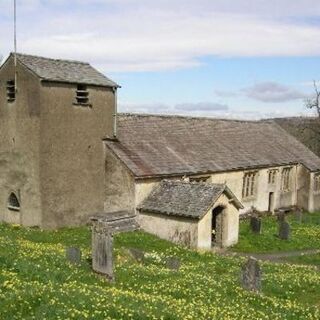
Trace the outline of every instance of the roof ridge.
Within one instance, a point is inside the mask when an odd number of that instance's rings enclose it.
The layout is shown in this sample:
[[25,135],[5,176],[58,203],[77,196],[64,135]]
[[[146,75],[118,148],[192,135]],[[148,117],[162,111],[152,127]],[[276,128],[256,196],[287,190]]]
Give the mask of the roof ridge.
[[[17,53],[17,58],[19,58],[19,56],[30,57],[34,58],[47,60],[60,62],[77,63],[77,64],[90,65],[90,64],[91,63],[82,61],[70,59],[60,59],[52,58],[36,55],[27,54],[23,53]],[[10,55],[14,55],[13,51],[12,53],[11,51]]]
[[223,187],[226,185],[222,183],[203,183],[194,181],[180,180],[176,180],[164,179],[160,182],[162,183],[177,184],[198,185],[215,186]]
[[[223,118],[204,116],[192,116],[184,115],[166,114],[162,114],[142,113],[137,113],[122,112],[118,113],[118,116],[123,117],[148,117],[169,118],[178,118],[192,120],[210,120],[215,121],[219,120],[220,121],[236,122],[247,123],[245,122],[254,123],[260,123],[263,121],[261,120],[238,119],[233,119]],[[265,119],[264,122],[266,122],[270,123],[272,121]]]

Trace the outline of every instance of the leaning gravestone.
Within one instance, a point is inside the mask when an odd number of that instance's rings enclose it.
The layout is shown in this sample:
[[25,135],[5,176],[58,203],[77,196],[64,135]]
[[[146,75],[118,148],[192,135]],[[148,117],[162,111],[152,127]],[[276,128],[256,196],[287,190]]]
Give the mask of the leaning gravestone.
[[168,259],[167,257],[166,263],[166,267],[171,270],[176,271],[178,271],[180,269],[181,263],[179,259],[175,257],[169,257]]
[[261,278],[262,274],[260,266],[258,260],[252,257],[249,257],[249,258],[242,268],[241,283],[243,288],[250,291],[259,292],[261,289]]
[[284,221],[283,221],[279,223],[279,238],[282,240],[289,240],[290,236],[290,226],[288,222]]
[[261,232],[262,222],[261,218],[255,217],[251,217],[250,220],[250,224],[251,230],[253,233],[260,234]]
[[75,264],[79,264],[81,261],[81,250],[79,248],[73,247],[70,247],[66,248],[66,258],[70,263]]
[[120,212],[106,213],[98,214],[91,218],[92,226],[92,266],[93,270],[108,277],[112,281],[114,280],[113,263],[113,235],[116,233],[138,230],[139,226],[135,218],[135,214],[123,211]]
[[102,223],[96,223],[93,228],[92,233],[92,264],[93,270],[101,274],[105,274],[112,281],[114,277],[113,272],[113,235],[109,229]]

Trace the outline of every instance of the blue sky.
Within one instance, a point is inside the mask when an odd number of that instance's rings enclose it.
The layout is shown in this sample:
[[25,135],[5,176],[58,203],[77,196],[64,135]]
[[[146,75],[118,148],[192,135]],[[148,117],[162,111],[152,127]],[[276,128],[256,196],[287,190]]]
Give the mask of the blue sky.
[[[304,106],[304,99],[312,94],[312,80],[319,80],[320,54],[320,43],[318,39],[320,32],[320,1],[310,0],[183,0],[90,0],[18,0],[18,52],[34,54],[57,58],[75,59],[87,61],[120,84],[119,101],[120,110],[132,112],[165,113],[238,118],[253,118],[302,115],[308,113]],[[0,57],[5,58],[12,49],[12,0],[0,0]]]

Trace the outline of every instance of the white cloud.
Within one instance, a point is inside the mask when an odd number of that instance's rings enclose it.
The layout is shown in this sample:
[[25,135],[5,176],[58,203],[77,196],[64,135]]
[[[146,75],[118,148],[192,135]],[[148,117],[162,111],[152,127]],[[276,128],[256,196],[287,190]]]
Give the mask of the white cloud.
[[183,115],[186,116],[196,116],[209,117],[229,119],[237,119],[256,120],[263,119],[284,117],[303,116],[311,115],[311,113],[303,112],[299,112],[286,110],[266,111],[251,111],[244,108],[240,108],[234,109],[228,107],[223,109],[219,109],[203,110],[195,108],[193,109],[190,108],[182,109],[177,108],[177,105],[169,105],[157,103],[141,104],[136,104],[121,102],[120,100],[119,105],[119,111],[122,112],[136,113],[153,114]]
[[287,102],[297,100],[304,99],[308,96],[306,94],[294,88],[287,86],[274,82],[264,82],[262,83],[258,83],[250,87],[246,88],[242,90],[246,95],[249,98],[263,102],[270,103]]
[[[223,0],[200,0],[196,1],[164,0],[155,1],[111,0],[76,1],[30,0],[19,0],[18,46],[19,51],[47,56],[77,59],[91,62],[105,71],[154,71],[198,67],[202,62],[201,58],[205,56],[303,56],[320,55],[320,42],[316,41],[320,32],[320,27],[294,22],[309,15],[320,16],[320,2],[311,0],[298,1],[276,0],[255,2],[242,0],[233,1]],[[0,1],[0,19],[2,14],[7,18],[0,21],[0,53],[8,53],[12,47],[12,24],[8,18],[11,9],[7,1]]]
[[208,102],[200,102],[198,103],[184,103],[175,105],[175,110],[180,111],[188,111],[203,112],[201,111],[207,112],[224,111],[228,111],[229,107],[225,104],[216,103]]

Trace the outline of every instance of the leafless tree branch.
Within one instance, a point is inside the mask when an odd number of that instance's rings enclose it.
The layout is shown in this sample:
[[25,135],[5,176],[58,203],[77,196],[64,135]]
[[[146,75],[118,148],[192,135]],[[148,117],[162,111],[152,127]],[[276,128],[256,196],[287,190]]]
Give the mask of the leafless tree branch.
[[315,110],[318,118],[320,119],[320,93],[319,89],[315,80],[313,81],[314,89],[315,93],[313,98],[307,99],[305,104],[307,108]]

